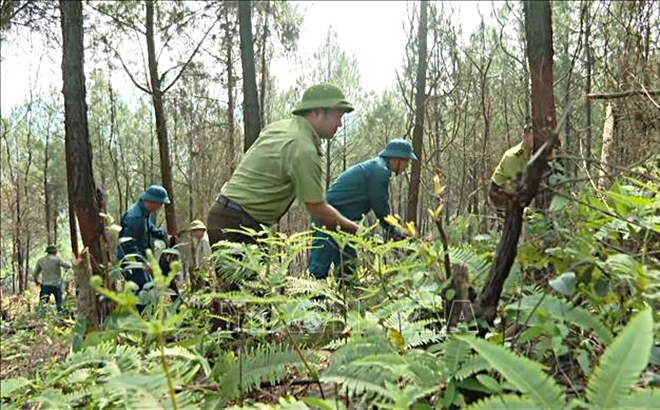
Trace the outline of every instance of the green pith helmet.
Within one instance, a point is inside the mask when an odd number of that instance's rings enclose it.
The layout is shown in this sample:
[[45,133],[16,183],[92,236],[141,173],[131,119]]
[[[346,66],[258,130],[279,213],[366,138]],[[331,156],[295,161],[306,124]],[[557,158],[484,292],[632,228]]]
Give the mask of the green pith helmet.
[[410,160],[417,160],[417,158],[413,151],[412,145],[409,141],[401,139],[393,139],[387,144],[386,148],[382,150],[379,154],[380,157],[393,158],[398,158]]
[[204,223],[200,220],[195,220],[191,222],[189,229],[190,231],[195,230],[207,230],[207,229]]
[[50,244],[52,245],[47,245],[45,252],[51,254],[57,253],[58,250],[56,245],[54,245]]
[[317,108],[337,108],[347,113],[354,111],[354,107],[345,98],[344,94],[337,86],[326,83],[321,83],[307,88],[304,93],[301,102],[297,104],[291,114],[300,115],[306,111]]
[[150,202],[165,204],[169,204],[170,202],[167,192],[165,188],[159,185],[151,185],[144,191],[139,195],[139,199]]

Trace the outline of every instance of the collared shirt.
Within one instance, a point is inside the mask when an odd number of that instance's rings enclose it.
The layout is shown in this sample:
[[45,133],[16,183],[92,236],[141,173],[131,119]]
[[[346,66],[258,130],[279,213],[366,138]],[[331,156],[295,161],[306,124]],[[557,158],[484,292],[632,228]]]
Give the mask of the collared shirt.
[[262,131],[259,137],[245,155],[229,181],[222,188],[220,193],[238,204],[255,220],[265,224],[276,224],[296,197],[300,203],[319,203],[324,201],[324,194],[320,136],[303,116],[295,116],[271,124]]
[[143,201],[138,201],[130,206],[123,216],[121,222],[122,229],[119,234],[118,258],[120,259],[129,254],[136,254],[146,258],[146,249],[151,249],[153,244],[154,239],[166,240],[167,236],[164,230],[156,228],[150,214],[145,207]]
[[199,269],[206,269],[210,264],[210,260],[212,256],[212,251],[207,233],[204,233],[204,237],[197,239],[199,238],[190,237],[190,256],[187,265],[189,271],[193,271]]
[[386,157],[376,157],[352,166],[342,173],[331,185],[326,195],[327,202],[338,210],[343,216],[354,221],[358,221],[365,215],[372,210],[384,228],[390,230],[390,225],[383,219],[390,213],[389,204],[389,185],[391,174]]
[[523,173],[530,158],[530,153],[526,151],[521,141],[519,144],[511,148],[505,152],[491,178],[492,182],[500,186],[504,187],[508,181],[513,179],[519,173]]
[[57,286],[61,285],[61,268],[70,269],[72,266],[55,255],[48,254],[38,260],[33,273],[34,281],[39,281],[39,275],[41,274],[42,278],[41,283],[43,285],[53,285]]

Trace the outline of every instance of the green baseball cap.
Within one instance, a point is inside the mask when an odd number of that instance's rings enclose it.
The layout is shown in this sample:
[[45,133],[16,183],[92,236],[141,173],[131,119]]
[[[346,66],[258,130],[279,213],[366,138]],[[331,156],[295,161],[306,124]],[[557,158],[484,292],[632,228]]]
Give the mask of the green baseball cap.
[[55,245],[52,244],[47,246],[45,252],[48,253],[57,253],[58,250],[56,245]]
[[410,160],[417,160],[417,158],[413,151],[413,147],[409,141],[401,139],[393,139],[387,144],[386,148],[382,150],[379,154],[380,157],[385,157],[398,158]]
[[347,113],[354,111],[352,104],[346,101],[344,93],[337,86],[327,83],[321,83],[310,87],[305,90],[301,102],[297,104],[292,113],[294,115],[300,115],[306,111],[317,108],[336,108],[342,110]]

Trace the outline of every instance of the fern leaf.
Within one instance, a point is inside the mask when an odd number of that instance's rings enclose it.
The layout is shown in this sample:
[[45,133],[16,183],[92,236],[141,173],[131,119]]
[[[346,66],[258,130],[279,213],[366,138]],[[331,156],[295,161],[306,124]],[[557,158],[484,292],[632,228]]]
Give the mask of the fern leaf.
[[453,336],[450,336],[445,343],[444,363],[449,375],[454,375],[459,370],[459,366],[463,360],[467,357],[469,352],[468,345],[464,342]]
[[454,378],[460,381],[466,379],[466,378],[483,370],[487,370],[493,368],[486,359],[479,355],[474,355],[467,359],[460,367],[457,372],[454,373]]
[[528,395],[537,405],[543,408],[559,408],[564,406],[565,400],[562,390],[543,370],[542,366],[538,363],[523,357],[515,355],[504,347],[470,336],[458,336],[459,339],[466,342],[482,356],[511,383],[523,393]]
[[653,323],[651,311],[647,309],[635,315],[621,333],[607,348],[601,357],[599,364],[592,373],[587,388],[587,399],[598,408],[608,408],[615,407],[628,392],[648,363],[653,342]]
[[531,399],[513,394],[497,396],[487,398],[467,407],[467,410],[530,410],[540,408]]
[[490,268],[490,263],[483,257],[472,250],[467,248],[450,248],[449,253],[450,259],[453,264],[459,264],[465,266],[468,270],[472,279],[481,278],[481,277],[485,278]]
[[657,409],[659,405],[660,401],[660,387],[655,389],[646,390],[624,397],[619,403],[618,407],[626,409]]
[[266,381],[275,384],[287,377],[290,367],[294,367],[300,370],[303,366],[303,362],[299,355],[295,352],[282,345],[274,345],[268,346],[260,345],[259,347],[243,355],[242,360],[237,359],[223,377],[220,384],[228,395],[233,396],[237,393],[238,385],[242,383],[244,390],[249,392],[255,387]]

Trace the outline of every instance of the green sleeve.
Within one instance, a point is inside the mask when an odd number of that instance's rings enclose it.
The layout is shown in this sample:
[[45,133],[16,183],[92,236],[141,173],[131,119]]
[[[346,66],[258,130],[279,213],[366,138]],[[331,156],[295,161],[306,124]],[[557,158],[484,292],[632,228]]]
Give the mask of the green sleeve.
[[299,202],[304,203],[319,203],[325,201],[323,183],[323,174],[320,156],[315,152],[311,152],[308,150],[294,150],[293,154],[289,163],[289,175],[293,184],[295,194]]

